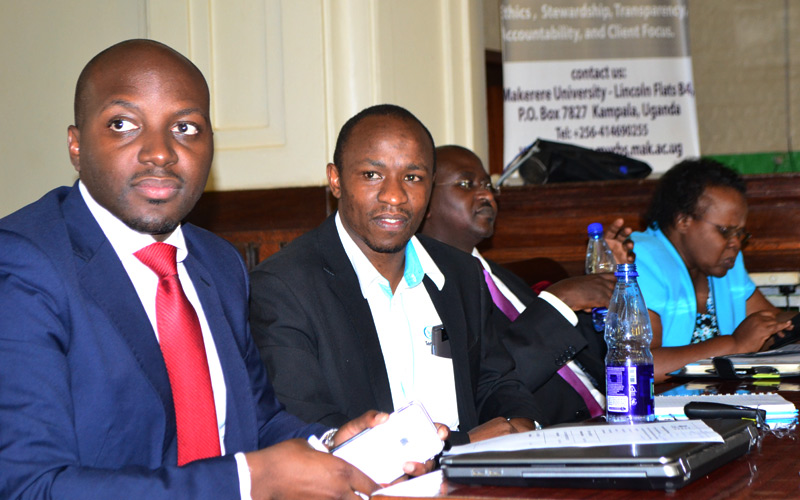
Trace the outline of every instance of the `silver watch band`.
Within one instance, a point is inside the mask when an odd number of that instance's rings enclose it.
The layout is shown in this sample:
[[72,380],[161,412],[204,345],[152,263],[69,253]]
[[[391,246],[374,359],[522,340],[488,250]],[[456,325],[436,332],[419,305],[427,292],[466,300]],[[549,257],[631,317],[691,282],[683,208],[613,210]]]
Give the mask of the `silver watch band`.
[[321,437],[321,442],[329,451],[333,449],[334,445],[334,437],[338,430],[338,428],[332,428],[324,433]]

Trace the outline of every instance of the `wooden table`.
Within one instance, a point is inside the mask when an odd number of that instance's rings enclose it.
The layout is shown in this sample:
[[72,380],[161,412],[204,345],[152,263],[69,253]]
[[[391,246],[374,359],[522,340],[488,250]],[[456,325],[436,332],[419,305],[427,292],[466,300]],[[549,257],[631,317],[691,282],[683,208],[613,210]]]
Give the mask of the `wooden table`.
[[[462,499],[596,499],[633,500],[669,498],[674,499],[800,499],[800,434],[796,428],[781,438],[769,434],[764,438],[760,448],[723,466],[709,474],[674,492],[641,490],[589,489],[570,489],[519,487],[473,486],[458,485],[445,480],[441,486],[441,494],[433,498]],[[800,380],[788,380],[777,392],[800,407],[800,391],[784,391],[782,387],[800,388]],[[708,382],[709,392],[732,393],[738,384]],[[396,497],[374,496],[375,499],[390,500],[409,500],[411,497]],[[770,391],[767,387],[743,385],[751,391]],[[666,384],[658,387],[656,392],[661,392],[677,384]]]

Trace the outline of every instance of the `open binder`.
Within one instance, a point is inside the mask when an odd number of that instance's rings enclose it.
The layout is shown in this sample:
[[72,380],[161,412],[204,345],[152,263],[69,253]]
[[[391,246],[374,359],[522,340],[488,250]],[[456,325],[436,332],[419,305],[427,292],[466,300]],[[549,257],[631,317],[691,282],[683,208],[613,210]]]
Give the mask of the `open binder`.
[[687,404],[694,402],[718,403],[740,407],[747,407],[766,411],[766,423],[771,429],[782,428],[789,428],[797,423],[798,410],[795,405],[777,393],[753,393],[751,394],[713,394],[691,395],[656,395],[655,400],[655,413],[658,420],[668,420],[672,419],[681,420],[688,419],[685,410]]
[[725,356],[705,359],[688,364],[681,369],[669,374],[673,376],[698,378],[696,377],[712,377],[730,379],[744,379],[775,378],[800,376],[800,344],[790,344],[777,349],[756,353]]

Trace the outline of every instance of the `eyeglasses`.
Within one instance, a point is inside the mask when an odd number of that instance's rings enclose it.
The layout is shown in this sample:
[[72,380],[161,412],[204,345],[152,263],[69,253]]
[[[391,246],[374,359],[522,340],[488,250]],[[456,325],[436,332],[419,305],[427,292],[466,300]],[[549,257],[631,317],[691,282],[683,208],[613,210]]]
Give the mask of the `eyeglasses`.
[[749,240],[752,235],[744,227],[730,226],[722,226],[705,220],[698,217],[693,217],[697,220],[714,226],[723,238],[728,241],[735,237],[743,245]]
[[454,182],[446,183],[438,183],[437,186],[444,185],[453,185],[470,192],[481,189],[489,192],[495,195],[500,195],[500,188],[493,185],[490,179],[481,182],[477,182],[470,179],[463,179]]

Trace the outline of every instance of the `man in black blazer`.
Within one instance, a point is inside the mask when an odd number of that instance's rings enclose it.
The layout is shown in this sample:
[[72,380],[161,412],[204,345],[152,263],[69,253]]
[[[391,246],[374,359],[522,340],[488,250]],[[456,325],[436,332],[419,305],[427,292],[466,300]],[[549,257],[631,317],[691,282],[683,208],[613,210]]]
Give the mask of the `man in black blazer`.
[[[490,178],[479,159],[471,150],[458,146],[442,146],[436,149],[437,176],[428,210],[421,232],[475,256],[489,272],[492,280],[519,316],[512,322],[502,313],[494,315],[503,341],[515,360],[519,376],[547,412],[547,419],[553,423],[580,421],[592,416],[588,404],[597,413],[604,408],[605,379],[604,366],[605,346],[602,335],[594,331],[589,314],[572,312],[608,305],[615,282],[613,274],[574,277],[553,284],[540,296],[518,276],[493,262],[483,258],[474,246],[493,234],[497,207]],[[630,232],[629,228],[622,229],[623,221],[618,219],[608,228],[607,235],[618,259],[632,257],[631,245],[624,242]],[[568,369],[569,382],[558,371]],[[572,384],[579,384],[580,394]]]
[[524,386],[512,376],[514,362],[491,329],[492,301],[476,260],[435,240],[414,235],[425,213],[434,175],[434,144],[429,132],[413,114],[397,106],[381,105],[368,108],[349,120],[339,133],[333,162],[326,167],[331,193],[339,200],[337,213],[258,266],[251,275],[251,328],[280,400],[294,413],[306,420],[337,426],[370,408],[389,412],[410,400],[422,400],[434,420],[447,424],[453,431],[450,442],[459,443],[532,428],[543,415]]

